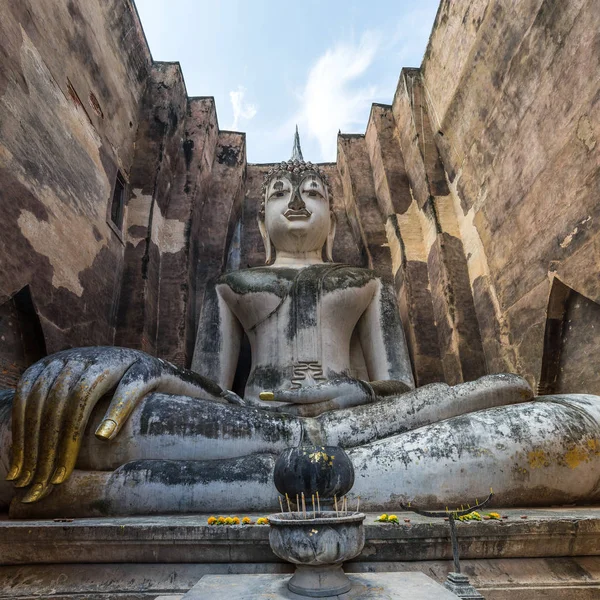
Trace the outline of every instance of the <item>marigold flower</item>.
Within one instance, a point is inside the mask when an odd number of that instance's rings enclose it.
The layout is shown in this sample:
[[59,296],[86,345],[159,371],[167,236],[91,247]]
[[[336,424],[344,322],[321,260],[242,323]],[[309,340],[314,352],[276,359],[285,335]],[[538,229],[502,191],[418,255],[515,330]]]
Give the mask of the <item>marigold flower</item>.
[[227,524],[229,525],[233,524],[233,519],[230,517],[226,517],[224,521],[226,525]]
[[261,517],[256,520],[257,525],[266,525],[269,523],[268,518],[264,517]]
[[240,524],[240,520],[237,516],[232,519],[234,525],[235,524],[237,525]]
[[246,516],[246,517],[243,518],[242,521],[243,524],[251,524],[252,522],[250,518]]
[[390,515],[387,517],[387,521],[389,522],[393,522],[398,523],[398,517],[395,515]]
[[225,517],[221,516],[219,516],[217,520],[217,524],[221,525],[225,523]]
[[208,518],[207,523],[210,525],[214,525],[217,521],[217,519],[213,516],[212,516]]

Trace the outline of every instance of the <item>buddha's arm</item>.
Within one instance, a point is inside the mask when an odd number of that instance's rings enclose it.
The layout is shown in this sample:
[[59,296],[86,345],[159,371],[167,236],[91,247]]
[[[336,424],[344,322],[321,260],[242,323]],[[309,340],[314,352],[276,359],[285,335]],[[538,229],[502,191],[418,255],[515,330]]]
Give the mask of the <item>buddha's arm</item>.
[[414,382],[411,365],[395,294],[391,285],[379,279],[378,286],[370,303],[357,324],[359,336],[371,385],[378,396],[387,396],[414,388]]
[[198,330],[192,368],[195,372],[213,379],[225,390],[230,390],[233,382],[238,361],[243,330],[241,325],[231,309],[223,297],[224,285],[220,284],[207,293]]

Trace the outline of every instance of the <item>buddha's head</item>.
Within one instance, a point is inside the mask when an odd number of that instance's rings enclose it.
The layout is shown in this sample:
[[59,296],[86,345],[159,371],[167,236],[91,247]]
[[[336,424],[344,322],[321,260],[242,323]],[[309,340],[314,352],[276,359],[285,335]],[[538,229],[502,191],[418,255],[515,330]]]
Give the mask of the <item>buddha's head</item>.
[[260,231],[265,245],[267,265],[273,262],[272,248],[292,254],[309,253],[324,250],[326,260],[332,261],[332,247],[335,230],[335,218],[331,206],[331,195],[327,177],[318,166],[303,160],[299,148],[299,143],[297,139],[298,150],[290,161],[283,162],[268,171],[263,184],[263,198],[258,218]]

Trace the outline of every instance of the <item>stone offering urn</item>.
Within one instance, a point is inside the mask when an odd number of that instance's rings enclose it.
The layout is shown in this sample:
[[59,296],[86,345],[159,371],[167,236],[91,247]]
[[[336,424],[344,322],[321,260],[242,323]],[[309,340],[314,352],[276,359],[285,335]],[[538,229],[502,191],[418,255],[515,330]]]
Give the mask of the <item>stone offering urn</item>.
[[292,513],[281,513],[269,516],[270,530],[269,539],[272,550],[279,557],[296,565],[296,571],[288,583],[288,587],[291,592],[308,597],[320,597],[333,596],[348,592],[352,584],[342,569],[342,564],[360,554],[364,546],[365,538],[363,522],[366,516],[362,513],[337,515],[335,511],[324,511],[316,514],[316,518],[303,518],[302,514]]

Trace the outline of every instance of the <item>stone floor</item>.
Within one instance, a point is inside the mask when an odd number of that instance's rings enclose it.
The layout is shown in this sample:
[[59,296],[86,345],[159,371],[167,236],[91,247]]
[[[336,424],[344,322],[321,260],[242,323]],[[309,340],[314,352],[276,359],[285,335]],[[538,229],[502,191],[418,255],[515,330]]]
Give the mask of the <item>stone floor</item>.
[[[69,522],[0,520],[0,598],[79,598],[94,599],[119,598],[125,600],[153,599],[163,595],[183,595],[205,574],[248,573],[290,573],[291,566],[280,562],[268,546],[268,526],[209,527],[206,523],[207,515],[188,515],[105,519],[79,519]],[[488,600],[546,599],[551,600],[588,600],[600,598],[600,508],[569,508],[498,510],[508,519],[457,524],[463,569]],[[366,547],[356,561],[345,566],[348,573],[420,571],[441,582],[451,568],[448,523],[398,511],[400,525],[375,523],[375,514],[366,515]]]
[[[422,573],[376,573],[350,576],[352,587],[347,593],[327,597],[322,600],[458,600],[456,596]],[[188,593],[183,596],[182,600],[254,600],[306,600],[306,597],[290,592],[287,587],[288,575],[206,575]]]

